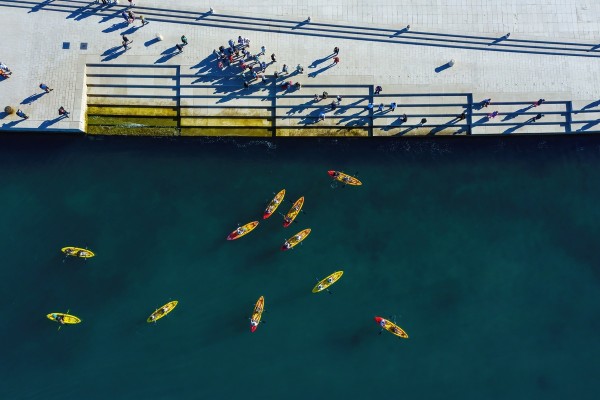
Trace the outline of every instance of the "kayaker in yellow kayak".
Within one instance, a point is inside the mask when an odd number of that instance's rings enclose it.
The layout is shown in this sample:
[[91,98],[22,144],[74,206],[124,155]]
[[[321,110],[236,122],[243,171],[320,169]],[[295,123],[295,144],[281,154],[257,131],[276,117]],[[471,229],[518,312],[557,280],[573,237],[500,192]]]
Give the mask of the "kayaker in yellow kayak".
[[56,315],[55,320],[56,318],[56,321],[60,323],[62,325],[64,325],[65,324],[64,319],[65,318],[61,315]]

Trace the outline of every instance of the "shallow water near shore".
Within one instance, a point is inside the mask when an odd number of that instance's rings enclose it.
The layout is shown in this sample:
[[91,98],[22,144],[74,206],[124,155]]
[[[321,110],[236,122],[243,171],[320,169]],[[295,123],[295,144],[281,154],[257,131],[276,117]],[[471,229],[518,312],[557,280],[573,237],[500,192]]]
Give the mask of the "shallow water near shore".
[[[186,399],[209,398],[366,399],[385,395],[419,399],[592,398],[597,394],[600,351],[600,258],[596,250],[600,231],[600,138],[532,138],[370,139],[319,140],[74,138],[19,134],[0,136],[1,266],[2,319],[1,399]],[[284,187],[287,201],[277,210],[285,213],[298,197],[305,196],[304,212],[292,227],[283,229],[281,215],[261,220],[266,203]],[[359,174],[363,187],[333,187],[327,173],[330,168]],[[406,341],[378,329],[374,316],[392,316],[411,337]],[[97,256],[87,261],[62,259],[61,246],[88,246]],[[332,289],[333,294],[310,292],[316,281],[339,269],[346,271]],[[250,334],[248,318],[260,295],[265,295],[265,323]],[[59,328],[44,315],[69,310],[84,321],[78,325]],[[300,247],[286,253],[278,250],[284,240],[308,226],[313,231]],[[154,325],[144,322],[153,310],[171,300],[180,300],[177,309]],[[233,229],[252,220],[261,221],[255,231],[235,242],[224,240]]]

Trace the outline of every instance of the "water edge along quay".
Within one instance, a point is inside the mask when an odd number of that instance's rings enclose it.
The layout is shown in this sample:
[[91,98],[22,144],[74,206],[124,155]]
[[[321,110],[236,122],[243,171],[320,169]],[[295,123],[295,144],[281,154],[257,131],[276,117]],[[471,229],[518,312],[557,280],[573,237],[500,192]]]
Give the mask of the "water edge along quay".
[[[137,0],[132,8],[126,0],[116,2],[61,0],[31,1],[0,0],[0,20],[6,28],[0,60],[7,68],[0,79],[1,131],[44,131],[85,132],[91,135],[189,136],[359,136],[571,134],[600,132],[600,3],[578,0],[548,5],[546,0],[530,0],[527,4],[507,0],[467,5],[456,0],[426,1],[373,0],[363,1],[284,0],[271,4],[225,0],[220,2],[175,0]],[[249,39],[248,56],[243,55],[239,37]],[[230,39],[238,53],[229,54]],[[61,106],[68,114],[59,115]],[[52,90],[46,93],[40,83]]]

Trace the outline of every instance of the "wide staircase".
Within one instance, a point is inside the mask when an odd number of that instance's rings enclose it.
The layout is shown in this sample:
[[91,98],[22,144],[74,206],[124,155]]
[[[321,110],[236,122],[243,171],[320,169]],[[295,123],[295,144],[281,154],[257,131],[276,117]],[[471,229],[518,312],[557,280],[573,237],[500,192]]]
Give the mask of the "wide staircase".
[[[314,84],[304,76],[295,73],[278,77],[269,74],[265,80],[255,79],[246,87],[237,67],[215,71],[210,61],[191,67],[148,65],[88,64],[86,70],[87,96],[87,133],[105,135],[184,136],[363,136],[545,134],[586,133],[598,132],[600,124],[600,103],[582,104],[565,101],[546,101],[541,107],[532,107],[533,98],[524,101],[504,93],[491,94],[492,104],[487,107],[481,105],[482,95],[470,93],[437,93],[428,88],[414,88],[413,93],[406,93],[406,87],[389,85],[379,94],[375,94],[372,85],[334,84]],[[297,90],[294,83],[310,81]],[[333,107],[337,95],[342,97],[341,101]],[[499,112],[495,118],[487,118],[494,111]],[[539,113],[544,114],[540,120],[532,120]],[[393,102],[398,104],[394,111],[389,105]],[[325,91],[328,98],[322,99]],[[464,118],[458,118],[464,112]]]

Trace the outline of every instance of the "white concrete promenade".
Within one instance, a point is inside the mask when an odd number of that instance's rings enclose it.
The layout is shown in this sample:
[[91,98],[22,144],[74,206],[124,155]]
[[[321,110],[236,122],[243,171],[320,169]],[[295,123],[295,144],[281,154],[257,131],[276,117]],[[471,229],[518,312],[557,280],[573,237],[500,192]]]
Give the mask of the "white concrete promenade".
[[[0,22],[4,28],[0,58],[14,73],[0,83],[1,112],[6,104],[21,109],[31,117],[23,121],[14,115],[0,114],[0,129],[82,129],[86,97],[85,64],[112,64],[129,65],[122,70],[134,70],[137,64],[181,66],[181,74],[206,74],[196,68],[202,61],[209,62],[213,49],[240,35],[250,38],[254,53],[265,44],[267,56],[276,53],[278,61],[266,71],[271,73],[286,63],[292,70],[297,63],[305,66],[305,74],[296,79],[305,84],[328,85],[356,84],[360,85],[379,84],[384,87],[383,95],[406,93],[432,94],[432,104],[445,93],[470,93],[475,103],[489,97],[500,105],[472,111],[473,134],[498,133],[493,123],[505,119],[523,124],[513,133],[561,132],[560,125],[549,127],[524,122],[532,115],[514,114],[536,99],[544,98],[548,103],[534,110],[546,114],[542,122],[564,121],[564,102],[571,101],[574,111],[586,108],[580,124],[571,126],[573,131],[585,126],[587,131],[600,128],[600,17],[600,1],[584,0],[376,0],[280,0],[276,2],[237,0],[135,0],[134,12],[145,16],[150,23],[140,28],[139,21],[128,27],[120,15],[129,2],[120,0],[118,5],[105,6],[100,2],[77,0],[0,0]],[[436,115],[459,115],[463,108],[454,106],[437,109],[417,102],[418,106],[403,111],[410,115],[432,115],[427,121],[442,124],[451,118]],[[122,84],[121,93],[135,93],[149,89],[127,88],[127,84],[140,85],[139,80],[127,78],[124,82],[107,77],[95,81]],[[340,65],[324,68],[330,61],[314,62],[330,55],[334,46],[340,47]],[[181,55],[168,53],[183,33],[190,42]],[[127,52],[120,52],[121,36],[124,31],[133,42]],[[489,124],[477,113],[487,113],[496,110],[502,114]],[[72,112],[68,119],[57,119],[60,105]],[[38,97],[42,82],[55,89]],[[453,68],[440,68],[450,59],[456,60]],[[152,40],[160,32],[164,39],[161,43]],[[213,101],[192,99],[193,104]],[[215,8],[213,15],[206,13],[211,6]],[[80,49],[80,43],[87,43],[87,50]],[[407,24],[411,25],[410,31],[402,31]],[[161,78],[152,82],[160,86]],[[386,134],[387,129],[373,134]],[[304,22],[309,15],[312,22]]]

